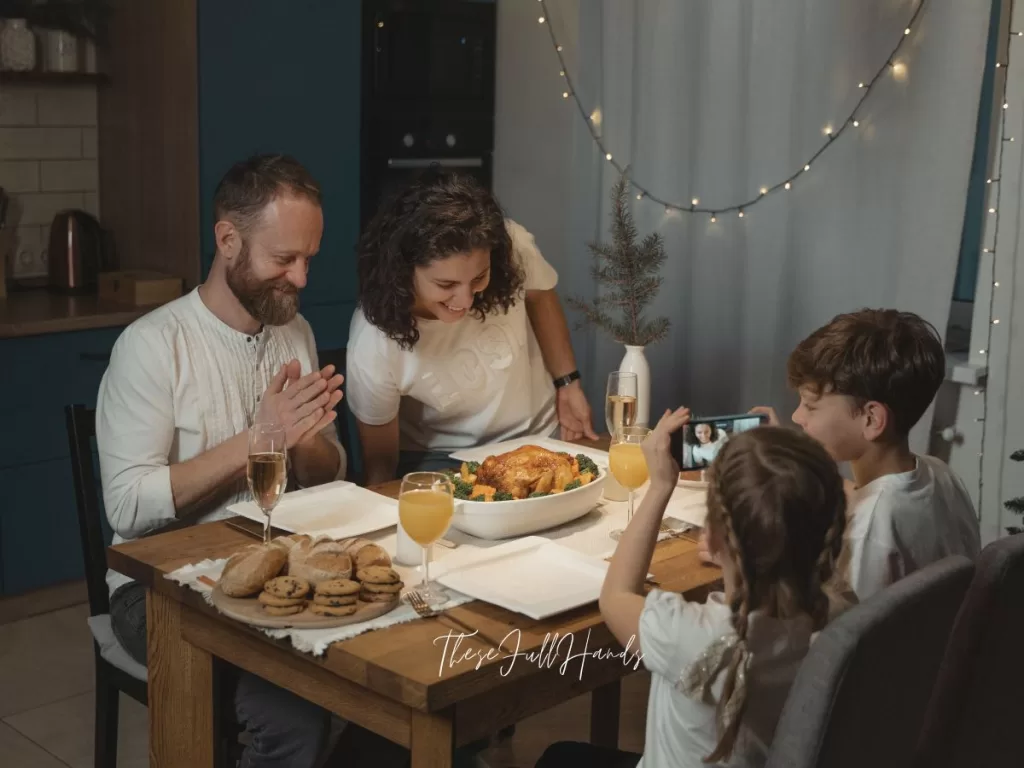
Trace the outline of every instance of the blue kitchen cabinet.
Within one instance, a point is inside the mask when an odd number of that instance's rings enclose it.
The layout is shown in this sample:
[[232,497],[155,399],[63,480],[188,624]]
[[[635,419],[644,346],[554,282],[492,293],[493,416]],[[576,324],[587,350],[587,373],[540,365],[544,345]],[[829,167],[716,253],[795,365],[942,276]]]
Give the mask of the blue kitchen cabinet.
[[111,349],[122,328],[109,329],[42,335],[0,340],[0,358],[3,362],[3,374],[0,379],[0,487],[5,488],[0,505],[0,567],[3,594],[15,594],[84,576],[80,540],[63,406],[76,402],[95,408],[97,392]]

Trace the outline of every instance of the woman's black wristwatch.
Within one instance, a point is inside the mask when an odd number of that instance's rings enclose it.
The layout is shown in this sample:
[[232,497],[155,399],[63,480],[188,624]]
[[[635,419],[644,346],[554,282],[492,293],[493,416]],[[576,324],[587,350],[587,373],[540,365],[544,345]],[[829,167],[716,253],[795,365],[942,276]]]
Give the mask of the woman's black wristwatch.
[[581,376],[578,370],[575,370],[570,373],[559,378],[554,379],[554,385],[556,389],[559,389],[570,384],[575,381],[580,379]]

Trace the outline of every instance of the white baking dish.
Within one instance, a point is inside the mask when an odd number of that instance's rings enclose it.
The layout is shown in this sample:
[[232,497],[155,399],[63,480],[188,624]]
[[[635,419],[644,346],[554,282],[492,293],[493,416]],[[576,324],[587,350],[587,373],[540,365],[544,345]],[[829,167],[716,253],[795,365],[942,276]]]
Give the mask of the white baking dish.
[[582,517],[598,505],[607,476],[607,470],[599,466],[600,475],[590,483],[570,491],[543,497],[506,501],[488,502],[456,501],[451,526],[462,532],[479,538],[493,540],[528,535],[549,529]]

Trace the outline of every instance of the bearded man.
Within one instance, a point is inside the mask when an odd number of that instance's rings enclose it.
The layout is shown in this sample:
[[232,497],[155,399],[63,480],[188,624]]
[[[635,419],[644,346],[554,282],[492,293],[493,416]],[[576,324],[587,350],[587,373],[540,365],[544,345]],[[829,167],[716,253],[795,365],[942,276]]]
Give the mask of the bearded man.
[[[170,524],[204,522],[230,516],[226,506],[249,499],[246,483],[249,427],[271,421],[285,428],[292,483],[306,487],[345,478],[346,460],[334,423],[342,378],[329,366],[320,371],[311,327],[298,312],[298,292],[305,286],[309,262],[319,250],[323,227],[319,187],[298,161],[286,156],[262,154],[233,166],[221,181],[214,196],[216,256],[205,284],[132,323],[119,337],[99,389],[96,427],[105,509],[117,543],[141,537]],[[331,721],[327,712],[254,676],[243,674],[235,698],[237,716],[253,736],[242,761],[242,766],[313,766],[327,747]],[[112,628],[121,646],[140,663],[146,664],[145,587],[121,574],[108,571]]]

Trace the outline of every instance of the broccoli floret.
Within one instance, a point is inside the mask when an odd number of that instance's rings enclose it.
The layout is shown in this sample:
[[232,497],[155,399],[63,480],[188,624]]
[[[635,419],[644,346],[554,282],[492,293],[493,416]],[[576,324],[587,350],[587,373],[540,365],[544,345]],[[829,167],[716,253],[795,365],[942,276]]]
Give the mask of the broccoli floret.
[[478,502],[485,502],[486,498],[484,494],[479,494],[476,496],[472,497],[471,501]]
[[565,486],[563,490],[565,491],[569,491],[573,490],[582,486],[582,482],[580,479],[576,479]]
[[473,487],[471,484],[465,482],[458,476],[454,476],[452,479],[454,491],[454,497],[461,500],[469,500],[472,493]]
[[470,474],[476,474],[480,466],[478,462],[471,461],[467,463],[467,469]]
[[528,498],[538,498],[553,495],[549,492],[535,492],[530,494],[529,494]]
[[579,453],[576,458],[581,473],[590,472],[595,478],[600,474],[597,466],[595,462],[587,456]]
[[513,500],[512,494],[502,491],[497,491],[493,497],[493,501],[508,501]]

